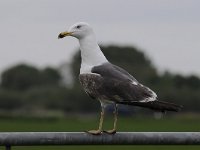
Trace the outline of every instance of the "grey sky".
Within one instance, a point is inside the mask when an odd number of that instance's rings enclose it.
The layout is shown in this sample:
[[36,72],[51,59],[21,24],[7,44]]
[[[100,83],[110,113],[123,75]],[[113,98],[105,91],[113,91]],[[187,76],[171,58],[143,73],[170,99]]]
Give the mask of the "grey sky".
[[22,0],[0,0],[0,38],[1,42],[0,47],[0,71],[11,65],[22,62],[27,62],[42,67],[49,65],[57,66],[63,62],[68,61],[69,63],[71,57],[74,53],[78,46],[77,40],[70,38],[66,38],[62,40],[56,39],[59,32],[64,31],[73,24],[80,21],[85,21],[91,24],[96,32],[99,43],[104,44],[108,44],[112,43],[120,45],[134,45],[147,53],[152,59],[154,64],[162,71],[168,69],[173,72],[179,72],[187,74],[194,73],[200,75],[200,2],[199,0],[103,0],[99,1],[91,0],[36,0],[32,1]]

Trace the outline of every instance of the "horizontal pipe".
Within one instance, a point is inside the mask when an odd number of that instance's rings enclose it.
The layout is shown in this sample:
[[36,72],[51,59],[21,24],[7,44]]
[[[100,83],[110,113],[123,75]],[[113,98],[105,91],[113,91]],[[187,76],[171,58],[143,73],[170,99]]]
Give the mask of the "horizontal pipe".
[[1,132],[0,135],[0,145],[3,146],[24,146],[47,145],[200,145],[200,132],[117,132],[116,134],[112,135],[111,135],[104,133],[100,135],[92,135],[87,133],[81,132]]

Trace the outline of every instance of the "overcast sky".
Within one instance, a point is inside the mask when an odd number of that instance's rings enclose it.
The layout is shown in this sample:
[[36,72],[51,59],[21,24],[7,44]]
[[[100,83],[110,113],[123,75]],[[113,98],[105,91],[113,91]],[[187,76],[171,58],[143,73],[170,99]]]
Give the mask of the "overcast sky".
[[9,66],[24,62],[43,67],[49,65],[58,66],[63,62],[69,62],[71,57],[79,46],[77,40],[73,38],[67,38],[60,40],[56,39],[59,33],[68,29],[68,27],[77,22],[84,21],[92,25],[96,33],[99,43],[104,44],[132,45],[136,46],[147,53],[149,57],[153,60],[154,65],[158,67],[160,71],[166,70],[170,70],[171,72],[189,74],[194,73],[200,76],[200,0],[97,0],[36,0],[32,1],[22,0],[0,0],[0,72]]

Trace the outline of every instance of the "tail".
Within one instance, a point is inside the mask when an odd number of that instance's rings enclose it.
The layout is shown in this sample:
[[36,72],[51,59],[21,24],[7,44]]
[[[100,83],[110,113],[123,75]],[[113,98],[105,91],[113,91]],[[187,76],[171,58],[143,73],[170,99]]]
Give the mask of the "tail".
[[168,102],[155,100],[155,101],[144,102],[134,101],[126,101],[120,102],[120,104],[131,105],[143,107],[151,109],[158,111],[164,112],[167,111],[173,111],[177,112],[180,111],[183,106],[171,103]]

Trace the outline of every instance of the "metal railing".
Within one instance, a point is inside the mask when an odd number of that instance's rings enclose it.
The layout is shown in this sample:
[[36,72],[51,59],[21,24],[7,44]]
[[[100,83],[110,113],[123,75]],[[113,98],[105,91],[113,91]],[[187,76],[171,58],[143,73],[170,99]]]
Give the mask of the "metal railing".
[[5,146],[6,150],[10,150],[12,145],[13,146],[23,146],[56,145],[200,145],[200,132],[117,132],[116,134],[112,135],[111,135],[104,133],[100,135],[92,135],[87,133],[81,132],[1,132],[0,135],[0,146]]

